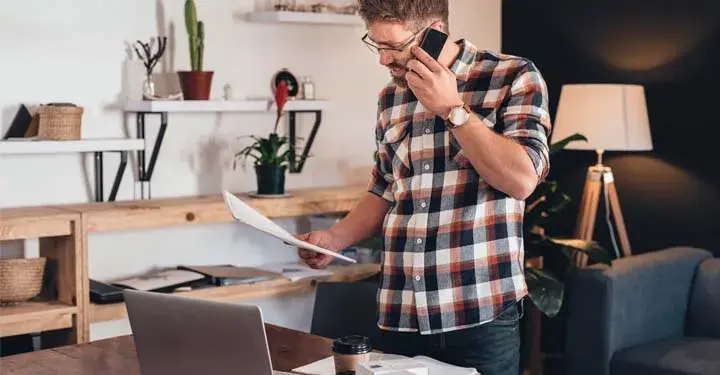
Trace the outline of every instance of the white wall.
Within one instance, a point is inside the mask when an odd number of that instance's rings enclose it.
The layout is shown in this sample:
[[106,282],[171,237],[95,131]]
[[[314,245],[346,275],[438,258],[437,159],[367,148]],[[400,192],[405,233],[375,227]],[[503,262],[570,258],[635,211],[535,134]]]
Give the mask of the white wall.
[[[0,64],[0,129],[5,132],[20,103],[73,102],[85,107],[83,138],[134,136],[134,118],[111,108],[125,96],[124,76],[125,43],[163,33],[169,35],[172,42],[162,70],[185,69],[189,60],[183,20],[183,0],[134,0],[114,1],[70,0],[62,4],[41,0],[5,3],[0,11],[0,46],[4,52]],[[316,83],[317,96],[333,100],[333,108],[326,113],[304,173],[288,176],[288,188],[363,183],[367,174],[352,173],[354,167],[363,169],[371,162],[376,95],[389,76],[359,40],[365,30],[361,27],[256,24],[240,21],[236,15],[254,9],[255,0],[198,0],[199,16],[206,24],[205,68],[216,73],[211,97],[221,99],[224,85],[229,82],[238,98],[269,96],[269,79],[279,68],[288,68],[299,77],[309,75]],[[90,235],[90,278],[106,280],[137,274],[155,267],[172,266],[183,263],[231,263],[249,265],[295,259],[295,254],[277,243],[230,223]],[[249,134],[266,134],[273,129],[273,114],[172,114],[152,182],[152,197],[216,194],[222,189],[246,192],[255,188],[254,173],[230,169],[231,153],[238,150],[237,137]],[[92,202],[92,158],[70,155],[0,157],[0,207]],[[481,48],[500,49],[500,0],[451,0],[453,38],[468,37]],[[298,329],[309,329],[313,295],[260,301],[268,321]],[[90,331],[93,339],[129,333],[127,321],[93,324]],[[20,243],[3,242],[0,254],[9,256],[37,254],[37,240]],[[137,198],[132,168],[128,168],[117,200]],[[108,154],[105,164],[105,189],[108,194],[118,159]],[[154,141],[159,122],[155,117],[147,123],[148,144]],[[309,134],[311,122],[303,118],[298,136]],[[279,222],[293,232],[297,223],[290,219]]]

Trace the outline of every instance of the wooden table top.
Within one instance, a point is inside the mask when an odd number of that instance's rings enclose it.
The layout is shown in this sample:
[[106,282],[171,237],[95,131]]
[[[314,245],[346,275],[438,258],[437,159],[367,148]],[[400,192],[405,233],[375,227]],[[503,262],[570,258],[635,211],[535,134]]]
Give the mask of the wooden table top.
[[[132,336],[123,336],[110,339],[97,341],[86,344],[73,345],[4,357],[0,359],[0,374],[6,375],[141,375]],[[329,339],[272,325],[266,323],[266,328],[273,369],[281,371],[288,371],[332,355],[331,348],[333,342]]]

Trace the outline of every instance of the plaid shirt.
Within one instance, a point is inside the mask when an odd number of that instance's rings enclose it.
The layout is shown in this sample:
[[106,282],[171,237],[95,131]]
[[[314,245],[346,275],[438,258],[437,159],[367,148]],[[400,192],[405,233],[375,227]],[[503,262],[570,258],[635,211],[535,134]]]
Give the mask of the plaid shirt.
[[[403,331],[418,331],[423,334],[452,331],[485,323],[494,319],[504,308],[525,296],[528,290],[524,279],[523,218],[525,204],[490,186],[474,169],[442,119],[425,110],[417,100],[409,101],[408,91],[390,83],[380,94],[376,132],[378,156],[368,190],[393,204],[382,225],[386,249],[382,253],[382,281],[378,293],[379,327],[385,329]],[[549,152],[547,140],[551,128],[545,82],[535,66],[526,59],[479,50],[468,41],[460,40],[460,56],[449,69],[456,74],[461,97],[487,126],[522,145],[533,162],[538,176],[544,179],[549,169]]]

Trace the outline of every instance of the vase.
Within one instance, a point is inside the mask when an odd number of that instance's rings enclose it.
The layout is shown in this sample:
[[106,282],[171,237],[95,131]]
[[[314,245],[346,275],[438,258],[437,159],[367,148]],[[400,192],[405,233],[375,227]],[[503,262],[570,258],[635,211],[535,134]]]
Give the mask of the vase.
[[207,100],[209,99],[214,71],[178,71],[177,73],[184,100]]
[[143,100],[153,100],[156,96],[156,85],[155,83],[152,75],[147,75],[143,83]]
[[264,195],[281,195],[285,193],[285,178],[287,167],[273,164],[269,164],[267,165],[259,165],[255,166],[257,182],[257,193]]

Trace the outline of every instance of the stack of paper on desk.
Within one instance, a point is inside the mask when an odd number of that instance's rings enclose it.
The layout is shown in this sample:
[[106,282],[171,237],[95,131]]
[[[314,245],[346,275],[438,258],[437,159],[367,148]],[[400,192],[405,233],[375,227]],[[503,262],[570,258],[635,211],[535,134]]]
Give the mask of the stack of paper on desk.
[[273,236],[283,241],[286,245],[291,245],[329,255],[356,264],[356,260],[342,255],[336,252],[322,248],[312,244],[297,239],[271,220],[258,212],[230,192],[224,191],[224,197],[226,204],[232,215],[235,219],[256,229]]
[[[473,368],[467,368],[450,365],[425,356],[417,356],[412,358],[427,366],[429,375],[478,375],[478,372]],[[308,375],[335,375],[334,357],[330,356],[323,359],[292,370],[293,373]],[[370,362],[403,359],[407,359],[407,357],[393,354],[371,353]]]

